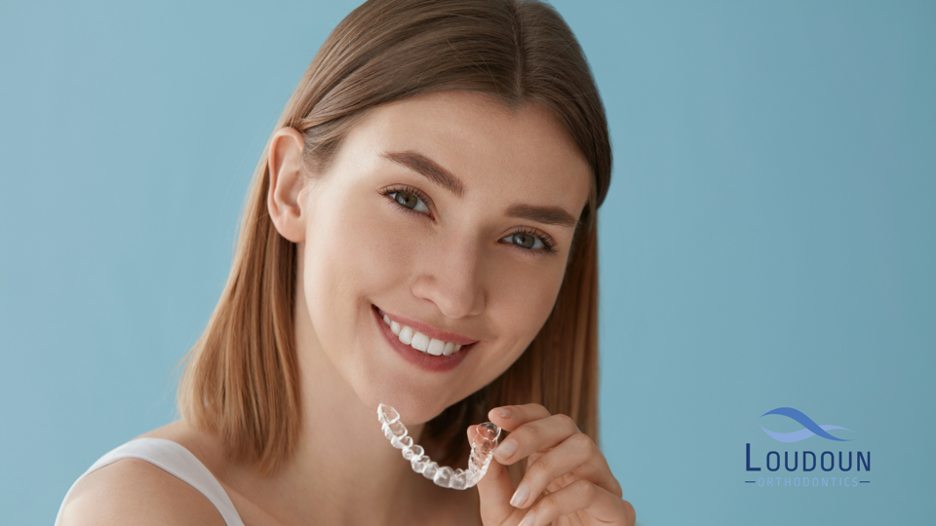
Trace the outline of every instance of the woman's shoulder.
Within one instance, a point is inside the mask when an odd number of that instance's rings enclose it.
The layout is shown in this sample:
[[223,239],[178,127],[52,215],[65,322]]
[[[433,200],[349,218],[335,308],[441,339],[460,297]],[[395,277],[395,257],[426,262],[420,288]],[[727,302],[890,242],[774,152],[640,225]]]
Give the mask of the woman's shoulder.
[[197,490],[180,479],[144,460],[127,458],[99,469],[80,480],[63,506],[58,526],[109,525],[121,525],[130,523],[144,525],[225,525],[224,521],[214,505]]
[[[135,524],[208,525],[224,526],[225,522],[215,505],[201,492],[188,482],[151,462],[140,458],[126,457],[109,463],[82,477],[69,492],[63,505],[57,526],[125,524],[131,522]],[[210,438],[191,431],[181,421],[147,433],[137,438],[164,439],[183,447],[204,465],[214,460],[210,454],[203,458],[198,455],[211,450]],[[178,448],[167,443],[130,441],[135,446],[149,445],[151,449]]]

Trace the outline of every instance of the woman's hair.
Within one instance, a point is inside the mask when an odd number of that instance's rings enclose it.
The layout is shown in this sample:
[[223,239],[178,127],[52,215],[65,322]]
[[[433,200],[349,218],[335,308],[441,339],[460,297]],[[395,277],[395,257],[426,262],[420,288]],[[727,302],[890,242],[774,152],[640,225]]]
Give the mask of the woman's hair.
[[[488,94],[513,109],[532,102],[552,110],[595,174],[588,199],[576,231],[563,282],[554,307],[543,327],[519,359],[488,386],[449,408],[428,423],[422,437],[441,445],[442,460],[460,459],[468,452],[463,429],[483,420],[491,407],[538,402],[551,412],[569,415],[583,431],[597,441],[597,290],[597,209],[607,193],[611,171],[611,151],[604,109],[584,55],[571,30],[551,6],[534,0],[370,0],[349,14],[328,37],[285,108],[276,128],[293,127],[304,135],[304,160],[312,170],[325,170],[350,129],[365,112],[385,103],[432,92],[463,90]],[[179,412],[197,427],[219,434],[236,458],[256,461],[264,472],[273,473],[296,448],[300,426],[300,390],[294,334],[297,246],[279,234],[267,212],[269,142],[255,171],[227,284],[203,335],[189,352],[178,395]]]

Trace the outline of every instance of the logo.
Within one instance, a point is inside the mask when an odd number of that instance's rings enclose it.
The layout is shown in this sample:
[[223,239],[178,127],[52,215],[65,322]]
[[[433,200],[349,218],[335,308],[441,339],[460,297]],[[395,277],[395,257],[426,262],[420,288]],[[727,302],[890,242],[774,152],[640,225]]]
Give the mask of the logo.
[[826,432],[832,430],[837,430],[852,431],[843,427],[832,425],[819,425],[802,412],[796,409],[788,407],[779,407],[760,416],[775,415],[780,415],[785,416],[797,422],[805,428],[794,432],[786,433],[773,432],[761,426],[760,427],[767,435],[776,440],[781,442],[788,443],[798,442],[806,439],[812,436],[819,436],[826,439],[836,441],[848,441],[851,439],[844,439],[836,437]]
[[817,435],[825,440],[811,442],[813,447],[806,449],[796,446],[776,446],[765,454],[757,451],[757,440],[745,444],[745,473],[758,478],[743,482],[765,488],[801,487],[806,488],[845,487],[857,487],[870,484],[871,452],[862,448],[843,450],[845,443],[855,440],[832,435],[829,431],[852,431],[847,428],[835,425],[820,425],[799,410],[789,407],[778,407],[759,416],[776,415],[791,419],[803,428],[796,431],[783,433],[770,430],[758,425],[772,440],[786,444],[800,442]]

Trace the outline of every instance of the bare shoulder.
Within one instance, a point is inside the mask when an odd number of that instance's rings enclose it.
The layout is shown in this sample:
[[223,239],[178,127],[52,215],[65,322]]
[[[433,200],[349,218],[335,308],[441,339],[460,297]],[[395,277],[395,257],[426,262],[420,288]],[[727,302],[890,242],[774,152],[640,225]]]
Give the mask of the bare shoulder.
[[197,490],[185,482],[158,467],[143,460],[126,458],[99,469],[84,477],[75,487],[63,508],[60,526],[113,525],[133,523],[143,525],[224,525],[223,519],[212,503]]
[[[224,526],[224,521],[214,505],[200,492],[184,481],[145,460],[125,458],[103,467],[87,475],[76,484],[63,507],[59,526],[68,526],[133,524],[146,525],[191,525]],[[198,443],[180,422],[150,432],[141,436],[171,439],[190,449],[201,449],[208,445]]]

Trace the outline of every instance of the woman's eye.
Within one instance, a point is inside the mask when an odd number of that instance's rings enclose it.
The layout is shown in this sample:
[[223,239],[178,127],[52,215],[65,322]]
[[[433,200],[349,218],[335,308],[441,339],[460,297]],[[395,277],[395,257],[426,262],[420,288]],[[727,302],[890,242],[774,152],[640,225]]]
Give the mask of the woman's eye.
[[501,239],[504,241],[515,245],[522,248],[534,250],[541,250],[546,247],[542,240],[532,235],[525,233],[515,233]]
[[404,207],[418,212],[425,213],[429,212],[427,205],[422,199],[412,193],[404,191],[396,191],[389,194],[397,203]]

